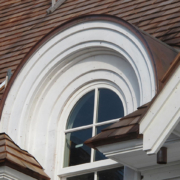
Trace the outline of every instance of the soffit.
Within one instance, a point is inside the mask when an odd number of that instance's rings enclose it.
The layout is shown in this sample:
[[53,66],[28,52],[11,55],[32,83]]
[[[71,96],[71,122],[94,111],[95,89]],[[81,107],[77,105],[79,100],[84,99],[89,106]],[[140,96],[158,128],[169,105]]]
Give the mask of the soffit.
[[179,47],[180,45],[180,31],[179,27],[180,13],[180,2],[177,0],[142,0],[138,1],[130,0],[102,0],[76,0],[78,1],[68,0],[63,4],[54,12],[51,14],[47,15],[46,11],[51,5],[51,0],[27,0],[23,1],[19,0],[10,0],[8,1],[2,0],[0,6],[1,13],[0,26],[0,39],[1,43],[0,50],[0,83],[4,81],[7,70],[9,67],[14,72],[17,67],[26,54],[39,40],[53,29],[67,21],[79,16],[91,14],[107,14],[119,17],[147,32],[153,36],[172,46]]
[[49,180],[50,179],[44,171],[42,167],[33,156],[26,151],[21,149],[20,147],[15,144],[9,136],[4,133],[1,133],[0,136],[0,166],[7,166],[12,168],[18,171],[37,179]]

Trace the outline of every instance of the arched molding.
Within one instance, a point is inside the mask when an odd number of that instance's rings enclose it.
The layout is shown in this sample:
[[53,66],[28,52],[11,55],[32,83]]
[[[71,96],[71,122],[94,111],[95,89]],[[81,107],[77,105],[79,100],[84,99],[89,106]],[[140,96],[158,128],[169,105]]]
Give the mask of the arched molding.
[[93,20],[93,18],[76,20],[64,25],[61,30],[56,29],[53,35],[48,35],[28,54],[15,73],[8,86],[3,101],[5,102],[3,112],[1,118],[1,131],[8,133],[17,144],[26,149],[36,157],[46,170],[49,175],[53,178],[56,161],[56,147],[61,145],[57,143],[57,136],[59,129],[64,121],[61,116],[64,109],[75,93],[76,93],[84,87],[95,84],[105,84],[114,88],[118,91],[126,110],[126,114],[130,113],[135,110],[139,106],[151,100],[154,96],[156,92],[156,75],[154,72],[154,66],[149,51],[143,43],[142,38],[138,32],[128,24],[121,20],[114,19],[107,16],[106,18],[102,17]]

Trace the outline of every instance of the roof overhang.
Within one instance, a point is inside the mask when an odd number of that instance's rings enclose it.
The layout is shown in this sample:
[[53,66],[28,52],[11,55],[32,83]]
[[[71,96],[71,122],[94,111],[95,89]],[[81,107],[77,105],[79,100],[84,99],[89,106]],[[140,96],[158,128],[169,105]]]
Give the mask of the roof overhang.
[[[146,169],[159,167],[163,166],[157,164],[157,154],[147,155],[145,151],[143,151],[143,140],[141,139],[135,139],[133,140],[125,141],[117,143],[110,144],[97,147],[97,149],[110,159],[114,160],[124,165],[129,167],[134,170],[137,171],[141,172],[142,171],[146,168]],[[176,163],[180,161],[179,153],[180,149],[180,138],[174,138],[174,136],[168,139],[164,144],[165,147],[167,147],[168,151],[167,161],[169,165],[170,164]]]

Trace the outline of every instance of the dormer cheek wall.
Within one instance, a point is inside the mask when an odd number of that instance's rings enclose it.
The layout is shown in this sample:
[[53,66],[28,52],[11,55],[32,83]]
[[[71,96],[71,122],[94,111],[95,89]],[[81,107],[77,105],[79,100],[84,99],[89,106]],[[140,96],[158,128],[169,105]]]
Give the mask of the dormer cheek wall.
[[[63,109],[73,95],[79,90],[87,85],[100,84],[106,84],[116,89],[120,94],[125,110],[125,115],[133,112],[137,107],[150,101],[154,96],[156,92],[156,82],[152,62],[142,42],[128,29],[120,24],[113,22],[102,20],[94,21],[81,23],[72,26],[54,36],[37,49],[29,58],[24,65],[20,72],[17,76],[10,90],[5,103],[1,119],[1,130],[9,134],[17,144],[26,149],[35,156],[45,169],[48,175],[53,177],[57,167],[54,170],[54,167],[57,162],[56,154],[57,149],[63,141],[57,141],[62,132],[66,120],[61,118]],[[62,160],[63,149],[58,149],[58,162]]]

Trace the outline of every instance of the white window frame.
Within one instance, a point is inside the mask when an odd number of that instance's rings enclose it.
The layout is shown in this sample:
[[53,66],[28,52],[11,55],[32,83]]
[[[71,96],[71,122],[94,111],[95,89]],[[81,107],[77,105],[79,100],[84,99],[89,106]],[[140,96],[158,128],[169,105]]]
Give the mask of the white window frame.
[[[94,149],[92,149],[91,154],[91,159],[90,163],[87,163],[79,165],[67,167],[63,167],[64,159],[65,136],[65,133],[67,133],[92,127],[93,128],[92,133],[93,137],[95,134],[95,130],[97,126],[99,126],[112,123],[118,122],[120,118],[97,123],[96,120],[97,115],[98,95],[98,89],[103,88],[105,88],[111,90],[117,94],[120,98],[122,102],[124,110],[124,115],[128,114],[127,113],[127,108],[125,100],[125,98],[122,91],[117,87],[113,84],[109,82],[104,82],[100,83],[98,82],[94,82],[83,87],[73,94],[66,104],[63,111],[60,116],[60,122],[62,122],[59,128],[58,142],[57,153],[58,157],[60,160],[58,164],[58,171],[57,173],[60,178],[60,179],[65,180],[69,177],[81,175],[89,173],[95,173],[95,177],[94,180],[97,180],[97,171],[102,171],[106,169],[110,169],[119,167],[123,167],[123,165],[113,160],[109,159],[97,161],[93,161],[94,153]],[[79,127],[71,129],[66,129],[67,120],[71,111],[76,103],[77,103],[79,99],[92,90],[95,90],[95,100],[94,111],[93,124]]]

